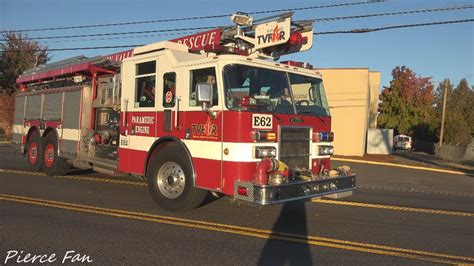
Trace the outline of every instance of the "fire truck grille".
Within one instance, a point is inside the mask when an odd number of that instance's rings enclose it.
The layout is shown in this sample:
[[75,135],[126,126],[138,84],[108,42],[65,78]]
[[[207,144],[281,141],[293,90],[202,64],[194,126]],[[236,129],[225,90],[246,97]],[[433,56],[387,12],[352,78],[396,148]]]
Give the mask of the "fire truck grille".
[[280,143],[279,156],[280,160],[289,166],[292,170],[299,169],[310,169],[310,158],[311,154],[310,147],[311,143],[310,132],[310,128],[300,128],[282,127],[280,133]]

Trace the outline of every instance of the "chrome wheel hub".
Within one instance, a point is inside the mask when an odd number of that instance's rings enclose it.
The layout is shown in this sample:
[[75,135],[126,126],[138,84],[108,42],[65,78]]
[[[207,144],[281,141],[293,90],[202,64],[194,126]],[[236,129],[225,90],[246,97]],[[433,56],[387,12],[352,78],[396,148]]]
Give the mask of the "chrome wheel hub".
[[185,177],[184,172],[180,165],[174,162],[165,162],[160,168],[158,172],[157,179],[158,186],[160,191],[165,198],[173,199],[179,197],[183,193],[185,186]]

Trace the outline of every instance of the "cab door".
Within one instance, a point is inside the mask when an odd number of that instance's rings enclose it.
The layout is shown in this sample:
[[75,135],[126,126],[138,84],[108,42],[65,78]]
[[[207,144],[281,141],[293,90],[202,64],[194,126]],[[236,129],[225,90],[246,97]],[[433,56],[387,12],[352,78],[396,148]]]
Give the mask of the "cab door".
[[[221,77],[216,75],[216,70],[215,66],[201,67],[187,71],[189,83],[187,89],[181,90],[185,95],[181,96],[182,101],[183,111],[179,113],[182,118],[182,125],[185,133],[183,141],[188,148],[193,159],[193,163],[195,170],[197,187],[218,191],[222,191],[222,160],[223,155],[222,151],[223,145],[223,103],[219,93],[221,89],[218,84],[222,84]],[[213,90],[213,96],[212,105],[209,112],[203,111],[201,106],[197,101],[195,87],[198,82],[208,82]]]
[[160,86],[158,77],[158,61],[156,55],[152,58],[124,62],[122,68],[122,101],[119,155],[119,170],[129,173],[144,175],[145,164],[147,155],[149,149],[157,138],[157,108],[159,100],[156,96],[156,89]]

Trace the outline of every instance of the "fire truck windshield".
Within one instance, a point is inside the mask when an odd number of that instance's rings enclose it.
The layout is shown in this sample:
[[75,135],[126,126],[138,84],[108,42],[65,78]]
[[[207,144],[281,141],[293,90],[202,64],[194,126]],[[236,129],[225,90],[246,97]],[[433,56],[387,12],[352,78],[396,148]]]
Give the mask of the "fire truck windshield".
[[330,115],[324,90],[322,80],[317,78],[268,69],[250,66],[233,64],[234,65],[227,65],[224,69],[224,76],[226,105],[229,110],[273,113],[288,114],[300,114],[318,116],[328,116]]

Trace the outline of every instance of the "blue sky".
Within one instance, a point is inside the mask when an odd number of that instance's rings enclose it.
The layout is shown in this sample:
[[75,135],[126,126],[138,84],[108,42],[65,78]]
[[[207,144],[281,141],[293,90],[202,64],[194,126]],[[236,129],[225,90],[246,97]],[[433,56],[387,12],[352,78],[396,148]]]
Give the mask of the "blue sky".
[[[401,29],[363,34],[315,35],[313,47],[310,51],[281,58],[308,62],[318,67],[329,67],[346,68],[367,67],[371,70],[382,72],[382,86],[387,86],[391,78],[391,70],[396,66],[406,65],[420,75],[433,77],[433,81],[440,81],[447,77],[456,82],[465,76],[472,86],[474,82],[474,23],[467,23],[417,28]],[[0,0],[0,29],[9,30],[136,21],[232,13],[238,11],[246,12],[322,5],[338,3],[356,2],[358,0],[316,1],[251,1],[247,0],[231,1],[185,1],[181,0],[165,1],[154,1],[136,0],[132,1],[110,0],[87,0],[79,1],[57,0]],[[474,4],[474,1],[456,0],[387,0],[389,2],[354,6],[297,11],[293,19],[307,19],[432,8],[457,6]],[[474,9],[400,16],[371,18],[318,23],[313,26],[315,31],[347,30],[357,28],[368,28],[394,25],[474,18]],[[30,37],[152,30],[207,26],[228,25],[232,22],[227,18],[193,21],[186,21],[113,27],[36,32],[29,33]],[[88,38],[41,42],[51,48],[144,44],[178,37],[174,35],[124,39],[94,40]],[[82,54],[88,56],[109,54],[123,49],[52,52],[54,61]]]

